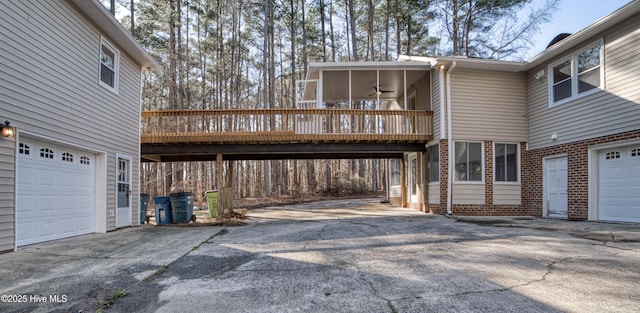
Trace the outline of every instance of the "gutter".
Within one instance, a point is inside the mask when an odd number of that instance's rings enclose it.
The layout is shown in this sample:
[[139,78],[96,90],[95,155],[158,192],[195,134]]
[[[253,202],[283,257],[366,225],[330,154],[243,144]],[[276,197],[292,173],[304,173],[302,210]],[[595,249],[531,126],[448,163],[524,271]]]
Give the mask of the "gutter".
[[451,120],[452,122],[451,113],[451,91],[450,80],[451,73],[455,68],[458,62],[453,61],[450,67],[446,73],[446,91],[447,99],[446,97],[447,113],[447,129],[448,151],[448,169],[447,208],[447,216],[453,216],[452,207],[452,196],[453,174],[453,162],[452,131]]

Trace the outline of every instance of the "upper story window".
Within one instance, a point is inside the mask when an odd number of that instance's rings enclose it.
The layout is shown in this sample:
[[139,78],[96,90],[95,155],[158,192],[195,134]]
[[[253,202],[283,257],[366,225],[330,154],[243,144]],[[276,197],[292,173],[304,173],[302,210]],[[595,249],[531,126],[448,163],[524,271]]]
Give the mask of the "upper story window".
[[483,161],[482,163],[483,156],[482,143],[472,142],[455,142],[455,177],[457,181],[472,181],[481,182],[483,179]]
[[104,40],[101,40],[100,57],[100,84],[113,91],[117,93],[118,79],[119,53],[113,47]]
[[602,40],[597,42],[551,65],[549,71],[549,100],[550,106],[557,105],[570,100],[594,90],[601,88],[603,72],[602,70],[603,58]]

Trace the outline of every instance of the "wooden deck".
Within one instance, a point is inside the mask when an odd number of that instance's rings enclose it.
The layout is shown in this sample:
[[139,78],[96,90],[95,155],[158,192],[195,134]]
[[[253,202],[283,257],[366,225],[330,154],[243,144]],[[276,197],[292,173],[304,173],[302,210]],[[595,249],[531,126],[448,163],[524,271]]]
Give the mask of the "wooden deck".
[[235,110],[142,111],[141,155],[143,161],[165,162],[174,161],[201,161],[216,160],[218,156],[225,160],[309,159],[350,159],[373,158],[381,159],[402,158],[405,152],[425,152],[425,143],[432,139],[432,112],[416,111],[346,110],[332,109],[264,109],[246,110]]
[[282,144],[317,143],[427,143],[432,137],[432,111],[402,111],[323,109],[242,109],[240,110],[199,110],[177,111],[142,111],[142,122],[141,145],[201,144]]

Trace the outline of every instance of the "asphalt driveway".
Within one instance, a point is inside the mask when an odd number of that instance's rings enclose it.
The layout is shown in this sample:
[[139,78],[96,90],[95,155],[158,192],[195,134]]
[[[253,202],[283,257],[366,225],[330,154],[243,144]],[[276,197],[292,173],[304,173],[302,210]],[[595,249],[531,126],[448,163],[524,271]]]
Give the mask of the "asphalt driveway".
[[0,255],[0,312],[92,312],[99,310],[110,312],[503,312],[640,312],[640,225],[571,222],[534,218],[462,218],[457,220],[379,204],[379,199],[354,199],[250,210],[250,225],[230,228],[212,227],[187,228],[146,226],[28,246],[14,253]]

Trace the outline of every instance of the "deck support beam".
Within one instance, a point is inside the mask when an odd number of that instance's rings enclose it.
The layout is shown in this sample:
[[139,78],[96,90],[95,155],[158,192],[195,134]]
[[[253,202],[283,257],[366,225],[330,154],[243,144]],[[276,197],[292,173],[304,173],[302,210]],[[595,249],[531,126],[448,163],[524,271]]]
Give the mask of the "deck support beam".
[[225,190],[224,186],[223,173],[223,158],[222,154],[216,154],[216,167],[217,165],[216,174],[216,184],[219,194],[217,201],[218,201],[217,205],[219,210],[219,215],[224,215],[225,211],[224,205],[224,201],[221,200],[225,196],[224,194]]
[[407,205],[407,196],[408,196],[407,192],[407,188],[406,167],[406,159],[402,157],[401,162],[401,207],[406,207]]

